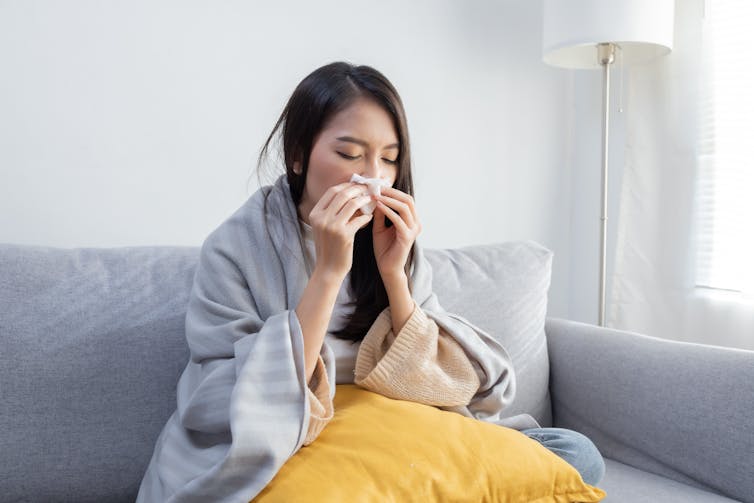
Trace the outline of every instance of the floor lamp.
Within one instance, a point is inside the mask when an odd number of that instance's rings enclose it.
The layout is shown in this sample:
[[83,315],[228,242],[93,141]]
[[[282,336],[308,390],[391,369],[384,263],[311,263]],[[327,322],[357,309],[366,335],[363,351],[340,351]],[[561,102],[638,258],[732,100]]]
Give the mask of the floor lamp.
[[599,326],[605,326],[605,296],[607,217],[609,103],[610,69],[618,52],[626,65],[638,64],[669,53],[672,49],[673,38],[674,0],[543,0],[543,62],[553,66],[577,69],[603,68],[602,178],[602,198],[599,295]]

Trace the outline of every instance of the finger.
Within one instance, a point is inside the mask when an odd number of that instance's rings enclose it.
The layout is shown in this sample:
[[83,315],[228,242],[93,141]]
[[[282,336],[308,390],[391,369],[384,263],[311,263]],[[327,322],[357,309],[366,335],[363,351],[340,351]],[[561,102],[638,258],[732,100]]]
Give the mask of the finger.
[[337,194],[341,191],[348,187],[348,183],[342,183],[329,187],[315,204],[312,211],[324,211],[329,205]]
[[373,218],[374,214],[365,214],[354,218],[348,222],[346,226],[349,231],[354,232],[359,229],[366,224]]
[[[343,203],[358,193],[358,185],[351,182],[346,182],[329,187],[321,197],[319,201],[315,204],[314,208],[323,211],[327,210],[334,201],[340,196],[343,202]],[[339,210],[342,205],[341,203],[340,205],[336,206],[335,211]]]
[[385,223],[385,213],[378,204],[374,210],[374,217],[375,219],[373,225],[373,233],[380,233],[384,231],[387,227]]
[[327,210],[332,211],[333,216],[339,213],[347,203],[362,196],[368,196],[367,191],[360,185],[355,184],[339,192],[327,208]]
[[361,208],[367,205],[371,202],[371,197],[368,195],[364,195],[353,198],[349,200],[344,204],[339,212],[335,216],[336,221],[348,222],[351,217]]
[[414,216],[407,204],[400,201],[391,197],[385,196],[380,196],[379,200],[398,213],[399,213],[408,226],[408,227],[413,228],[414,224]]
[[404,199],[405,198],[411,198],[410,195],[400,190],[393,187],[389,187],[381,186],[381,193],[392,196],[398,198]]
[[381,187],[381,193],[385,195],[399,200],[403,202],[408,205],[411,211],[413,217],[416,219],[415,204],[414,198],[410,195],[404,192],[399,190],[392,187]]
[[381,201],[377,201],[378,206],[392,222],[396,228],[400,230],[406,236],[410,235],[409,230],[405,223],[398,213],[393,210]]

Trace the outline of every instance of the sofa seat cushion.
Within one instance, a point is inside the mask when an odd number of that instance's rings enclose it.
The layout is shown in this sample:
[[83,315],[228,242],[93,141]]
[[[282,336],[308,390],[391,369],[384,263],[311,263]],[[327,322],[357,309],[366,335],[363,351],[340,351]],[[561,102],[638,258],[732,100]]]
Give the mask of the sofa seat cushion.
[[657,475],[638,469],[609,458],[605,458],[606,470],[603,480],[599,483],[599,487],[607,492],[607,496],[603,501],[607,503],[638,502],[696,503],[737,503],[738,500],[733,499],[700,489]]

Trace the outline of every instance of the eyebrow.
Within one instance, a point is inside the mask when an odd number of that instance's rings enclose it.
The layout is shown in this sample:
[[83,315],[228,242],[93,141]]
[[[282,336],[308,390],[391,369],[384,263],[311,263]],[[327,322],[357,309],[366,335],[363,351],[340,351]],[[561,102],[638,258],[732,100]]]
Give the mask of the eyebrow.
[[[337,140],[354,143],[363,146],[367,148],[368,144],[366,141],[358,139],[353,137],[346,136],[336,138]],[[388,149],[399,148],[399,143],[393,143],[383,148]]]

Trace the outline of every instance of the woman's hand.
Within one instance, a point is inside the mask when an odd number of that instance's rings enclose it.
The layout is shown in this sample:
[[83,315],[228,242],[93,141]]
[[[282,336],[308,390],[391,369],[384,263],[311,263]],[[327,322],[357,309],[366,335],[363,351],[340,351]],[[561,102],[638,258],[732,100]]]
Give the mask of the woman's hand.
[[[391,187],[382,187],[380,196],[374,196],[377,203],[374,213],[375,220],[373,224],[373,240],[375,257],[379,271],[386,286],[406,278],[404,267],[406,263],[410,249],[421,230],[421,226],[416,213],[413,196]],[[392,222],[393,226],[388,228],[383,220],[385,216]]]
[[315,269],[324,275],[343,280],[352,267],[354,238],[357,231],[369,222],[373,215],[356,214],[359,209],[370,202],[371,198],[362,185],[346,182],[331,187],[325,192],[310,212],[309,217],[314,236],[316,255],[316,262]]

